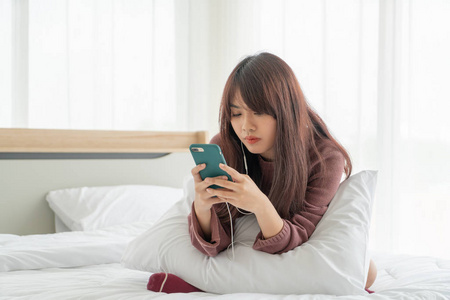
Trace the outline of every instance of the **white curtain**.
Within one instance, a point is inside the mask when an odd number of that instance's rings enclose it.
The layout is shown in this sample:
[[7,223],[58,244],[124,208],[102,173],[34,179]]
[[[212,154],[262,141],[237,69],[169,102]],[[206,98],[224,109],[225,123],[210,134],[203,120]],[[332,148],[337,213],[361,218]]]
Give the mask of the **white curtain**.
[[220,98],[225,81],[234,66],[246,55],[261,51],[269,51],[285,59],[295,71],[308,100],[324,119],[334,134],[349,151],[353,159],[355,172],[364,169],[379,169],[377,196],[374,208],[370,241],[373,250],[450,258],[450,242],[447,237],[450,231],[450,125],[446,118],[450,112],[450,12],[450,0],[189,0],[97,0],[93,1],[69,0],[0,0],[0,127],[68,128],[150,130],[209,130],[212,136],[218,131],[217,121]]
[[187,63],[175,65],[178,58],[183,58],[187,43],[174,37],[184,34],[185,24],[174,21],[180,19],[187,20],[182,10],[175,8],[174,1],[166,0],[145,1],[111,0],[29,0],[2,0],[0,6],[2,18],[1,55],[2,67],[1,117],[0,126],[8,127],[138,130],[142,129],[175,130],[186,125],[185,111],[187,106],[186,96],[177,92],[177,81],[183,80],[176,71],[186,72]]

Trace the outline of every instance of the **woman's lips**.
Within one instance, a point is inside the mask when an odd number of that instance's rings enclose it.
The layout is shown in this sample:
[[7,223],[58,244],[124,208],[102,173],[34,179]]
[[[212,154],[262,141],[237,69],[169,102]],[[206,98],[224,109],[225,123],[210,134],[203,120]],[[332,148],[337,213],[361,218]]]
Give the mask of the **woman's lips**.
[[246,140],[249,144],[253,144],[259,141],[260,140],[262,139],[252,136],[248,136],[244,138],[246,139]]

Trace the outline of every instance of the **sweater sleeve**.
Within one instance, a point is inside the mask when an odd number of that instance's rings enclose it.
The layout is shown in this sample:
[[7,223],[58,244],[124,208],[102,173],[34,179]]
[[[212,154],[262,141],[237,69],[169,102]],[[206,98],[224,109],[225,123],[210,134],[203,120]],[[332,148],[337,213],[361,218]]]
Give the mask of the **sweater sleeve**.
[[221,223],[213,206],[211,209],[211,239],[208,241],[205,237],[195,213],[194,204],[192,204],[191,212],[188,217],[189,231],[192,245],[202,253],[208,256],[216,256],[220,252],[227,248],[231,241],[231,231],[230,226],[226,226]]
[[283,219],[284,224],[282,230],[276,235],[268,239],[264,239],[261,232],[257,236],[254,244],[253,249],[273,254],[278,254],[287,252],[306,242],[312,234],[327,209],[339,186],[344,169],[344,156],[338,151],[333,149],[323,153],[326,169],[324,176],[318,177],[318,160],[311,166],[311,170],[304,202],[304,209],[289,220]]

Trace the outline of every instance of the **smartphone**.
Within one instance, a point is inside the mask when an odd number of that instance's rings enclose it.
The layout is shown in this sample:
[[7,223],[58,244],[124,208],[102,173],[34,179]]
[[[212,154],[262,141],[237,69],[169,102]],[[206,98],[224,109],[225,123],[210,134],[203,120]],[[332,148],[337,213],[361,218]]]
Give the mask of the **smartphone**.
[[[232,182],[232,177],[219,167],[219,163],[227,164],[220,148],[217,144],[191,144],[189,147],[191,153],[196,165],[204,163],[206,164],[206,168],[200,171],[200,175],[203,180],[208,177],[227,176],[228,180]],[[220,186],[216,185],[211,185],[210,188],[221,188]]]

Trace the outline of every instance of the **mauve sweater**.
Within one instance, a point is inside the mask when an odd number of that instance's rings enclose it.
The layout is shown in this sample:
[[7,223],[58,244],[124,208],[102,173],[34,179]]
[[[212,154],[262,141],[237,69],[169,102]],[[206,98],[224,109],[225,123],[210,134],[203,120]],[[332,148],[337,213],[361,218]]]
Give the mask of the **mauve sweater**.
[[[311,156],[311,164],[307,188],[304,200],[304,209],[300,211],[290,219],[283,219],[284,224],[282,230],[276,235],[268,239],[264,239],[261,232],[256,236],[253,249],[273,254],[283,253],[291,250],[307,241],[315,229],[317,225],[326,211],[330,202],[338,189],[344,170],[344,158],[342,154],[329,140],[317,142],[318,149],[322,155],[326,165],[326,172],[320,179],[318,175],[319,161],[315,154]],[[217,215],[215,205],[211,208],[211,240],[206,240],[195,213],[194,207],[192,204],[192,210],[188,217],[190,238],[194,247],[204,254],[210,256],[215,256],[220,252],[228,247],[231,242],[231,230],[229,225],[225,225],[221,223]],[[259,157],[262,175],[262,192],[268,195],[270,191],[274,170],[273,162],[268,162]],[[220,146],[220,136],[216,134],[210,142]]]

